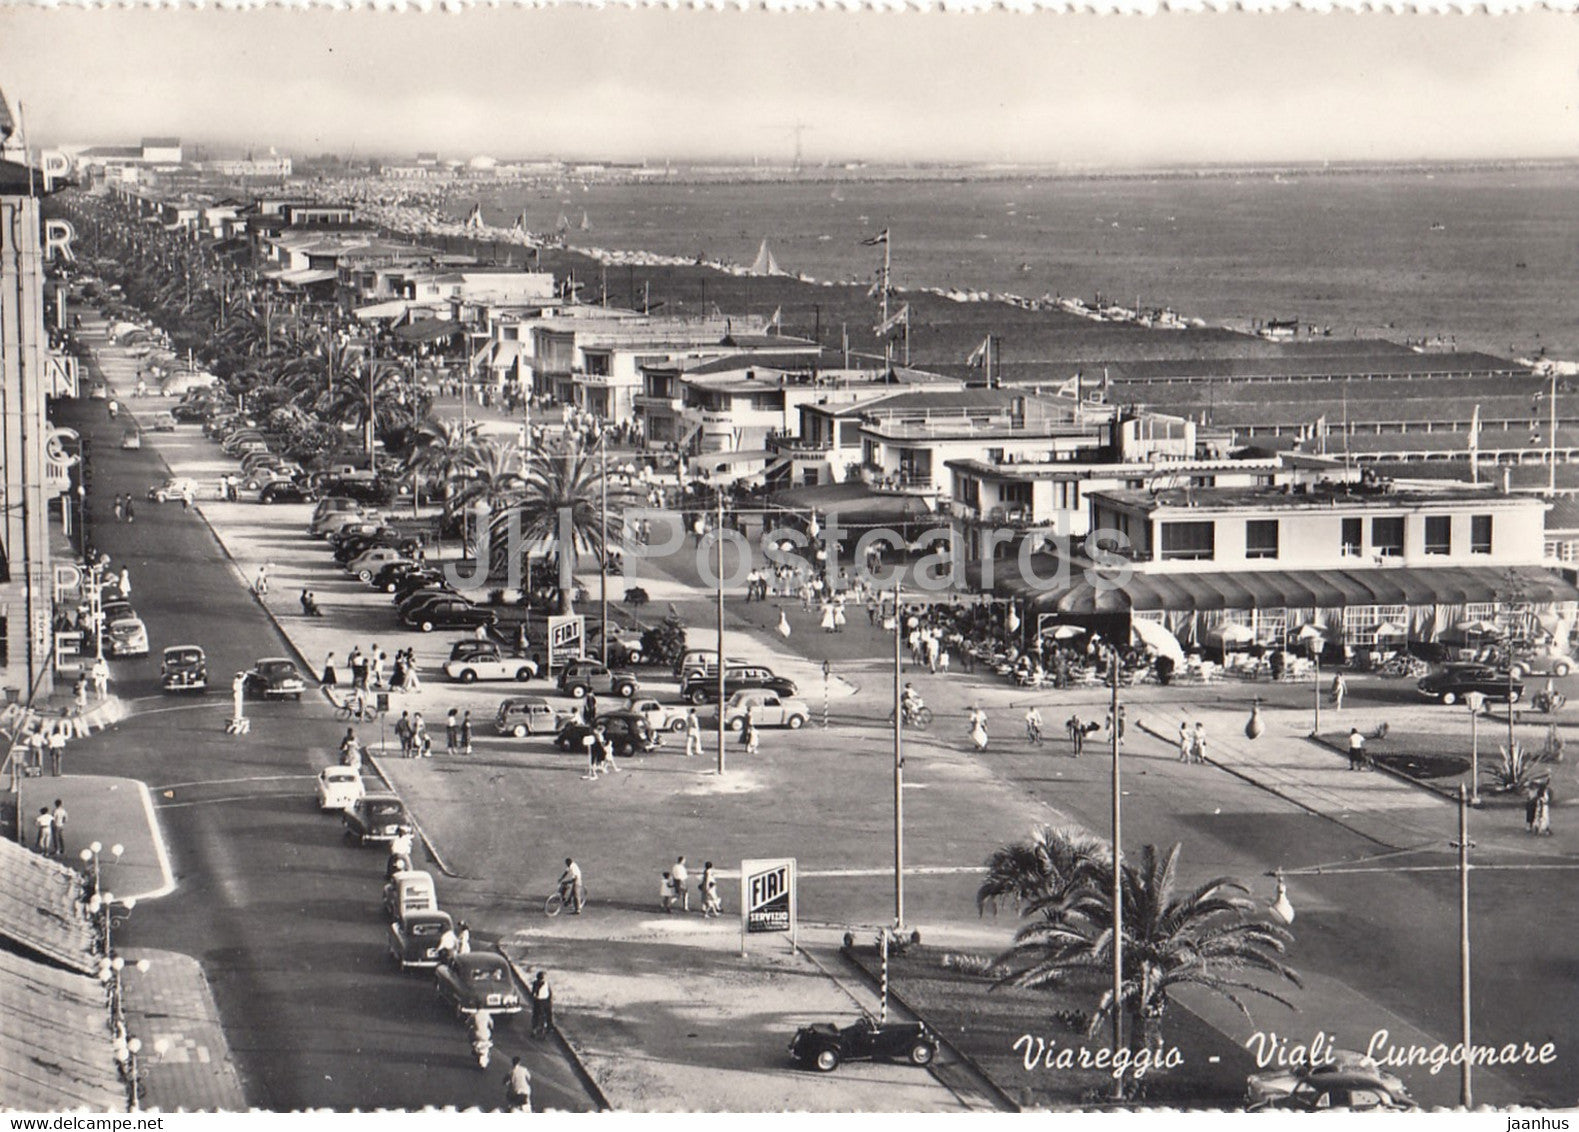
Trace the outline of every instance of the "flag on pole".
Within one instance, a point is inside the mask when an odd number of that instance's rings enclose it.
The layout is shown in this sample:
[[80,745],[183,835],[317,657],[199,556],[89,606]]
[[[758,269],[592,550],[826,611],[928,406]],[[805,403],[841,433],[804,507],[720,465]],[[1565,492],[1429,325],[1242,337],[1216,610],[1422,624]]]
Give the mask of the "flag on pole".
[[983,342],[971,352],[967,359],[966,365],[973,367],[979,367],[985,363],[991,344],[990,334]]
[[524,233],[528,230],[525,210],[523,210],[516,219],[513,226],[513,230],[520,233]]
[[782,307],[776,308],[766,325],[765,330],[781,329]]
[[473,205],[464,222],[465,228],[481,228],[484,222],[479,201]]
[[1055,395],[1061,397],[1071,397],[1079,400],[1081,377],[1078,373],[1059,385],[1055,391]]
[[1481,427],[1480,418],[1480,404],[1475,404],[1468,432],[1468,447],[1471,452],[1478,452],[1479,444],[1479,435]]
[[874,236],[861,241],[862,246],[879,246],[888,244],[889,240],[889,231],[886,227],[881,232]]
[[874,332],[880,336],[890,333],[893,329],[901,325],[909,326],[910,310],[909,304],[904,304],[888,318],[874,327]]
[[875,273],[873,282],[866,293],[870,297],[875,297],[881,295],[886,288],[886,284],[885,273],[880,267]]

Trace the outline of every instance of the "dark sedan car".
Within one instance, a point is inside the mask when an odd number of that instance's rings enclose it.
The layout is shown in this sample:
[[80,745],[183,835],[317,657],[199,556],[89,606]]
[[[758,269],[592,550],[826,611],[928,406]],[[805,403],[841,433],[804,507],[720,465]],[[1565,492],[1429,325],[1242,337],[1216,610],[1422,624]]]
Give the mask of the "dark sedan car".
[[490,627],[497,622],[497,615],[494,611],[474,605],[456,596],[438,599],[402,617],[404,623],[423,632],[430,632],[437,628],[458,628],[471,629],[480,625]]
[[832,1072],[843,1060],[905,1060],[917,1066],[927,1066],[936,1058],[939,1041],[923,1023],[898,1023],[880,1024],[868,1017],[841,1029],[831,1024],[815,1024],[799,1029],[789,1047],[792,1059],[799,1065],[813,1067],[823,1072]]
[[439,996],[453,1007],[459,1015],[469,1016],[483,1010],[494,1015],[519,1013],[523,1008],[523,994],[509,962],[501,955],[491,952],[470,952],[436,968],[435,982]]
[[191,402],[184,402],[175,406],[170,410],[170,414],[177,422],[192,423],[203,422],[207,417],[211,407],[205,402],[193,401]]
[[369,793],[358,799],[344,813],[345,837],[348,842],[363,846],[375,842],[391,842],[409,821],[404,805],[399,797],[390,793]]
[[208,680],[205,651],[200,647],[193,645],[170,646],[164,650],[161,666],[161,681],[164,691],[194,691],[201,692],[206,689]]
[[1248,1111],[1285,1111],[1308,1112],[1339,1111],[1409,1111],[1419,1106],[1408,1096],[1391,1088],[1388,1083],[1376,1074],[1361,1071],[1354,1073],[1334,1073],[1314,1076],[1298,1084],[1290,1094],[1248,1107]]
[[372,588],[388,593],[395,593],[400,582],[404,579],[413,575],[421,575],[421,581],[435,583],[443,581],[441,574],[418,563],[406,561],[400,561],[387,564],[376,572],[370,583]]
[[245,674],[245,695],[252,698],[274,699],[291,698],[299,702],[305,689],[305,681],[295,663],[287,658],[264,658],[257,661],[252,670]]
[[421,967],[434,968],[439,965],[438,942],[445,932],[453,928],[452,918],[446,913],[438,910],[410,911],[406,916],[390,923],[387,944],[390,955],[403,968]]
[[315,493],[309,488],[294,481],[282,480],[265,484],[260,491],[259,502],[267,505],[287,503],[312,502],[315,498]]
[[1422,695],[1435,699],[1446,705],[1452,705],[1464,699],[1466,693],[1477,692],[1494,702],[1519,702],[1524,690],[1522,682],[1491,666],[1478,664],[1450,664],[1420,680],[1416,686]]
[[[770,669],[756,665],[728,666],[725,671],[724,695],[726,702],[739,691],[750,689],[761,689],[774,692],[783,697],[794,697],[798,688],[792,680],[775,675]],[[681,686],[682,696],[691,703],[698,705],[716,701],[718,696],[717,667],[709,671],[691,674]]]
[[[615,756],[626,757],[654,750],[657,744],[651,727],[643,715],[626,711],[616,711],[598,715],[595,726],[602,728]],[[588,750],[586,738],[594,733],[594,726],[577,721],[568,724],[559,731],[555,738],[555,746],[562,751],[584,753]]]

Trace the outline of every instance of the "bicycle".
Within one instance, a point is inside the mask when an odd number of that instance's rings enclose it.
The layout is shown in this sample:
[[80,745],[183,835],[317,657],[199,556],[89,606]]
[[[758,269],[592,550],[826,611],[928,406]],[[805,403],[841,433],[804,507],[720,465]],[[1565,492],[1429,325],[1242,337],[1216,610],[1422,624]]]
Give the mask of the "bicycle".
[[335,704],[335,716],[341,721],[369,723],[377,720],[380,714],[375,697],[364,697],[359,710],[355,696],[348,696],[343,699],[335,699],[331,694],[331,698]]
[[[544,905],[544,914],[550,918],[558,916],[566,904],[570,886],[566,885],[560,887],[546,898]],[[581,908],[584,908],[588,898],[588,889],[583,883],[581,894]]]
[[[907,709],[904,714],[903,726],[911,726],[921,730],[926,730],[932,722],[933,714],[930,709],[924,706],[911,709]],[[891,710],[887,717],[887,723],[892,724],[894,720],[894,714]]]

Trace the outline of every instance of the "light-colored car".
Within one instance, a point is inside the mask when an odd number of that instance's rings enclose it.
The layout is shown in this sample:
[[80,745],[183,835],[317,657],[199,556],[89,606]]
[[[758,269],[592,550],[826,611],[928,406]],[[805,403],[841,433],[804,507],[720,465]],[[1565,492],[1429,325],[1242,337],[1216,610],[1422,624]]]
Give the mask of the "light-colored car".
[[406,556],[399,550],[393,547],[380,546],[371,548],[347,564],[347,571],[363,582],[370,582],[373,576],[386,565],[394,562],[406,560]]
[[313,520],[308,530],[313,537],[326,538],[348,524],[366,521],[368,517],[359,511],[333,511]]
[[458,641],[453,645],[450,657],[444,666],[444,672],[452,680],[463,683],[471,683],[481,680],[505,680],[526,681],[538,675],[537,665],[530,659],[506,655],[496,642],[472,639]]
[[384,888],[384,911],[386,918],[393,920],[403,919],[411,913],[421,911],[439,911],[436,890],[432,875],[423,870],[404,870],[395,872]]
[[[804,701],[784,696],[769,689],[744,689],[731,696],[724,708],[725,728],[734,731],[743,730],[748,709],[756,726],[782,726],[798,730],[810,720],[810,709]],[[713,719],[716,728],[716,715]]]
[[651,697],[637,697],[628,701],[627,710],[642,715],[654,731],[663,731],[680,732],[684,730],[688,709],[687,705],[672,705],[664,704]]
[[534,734],[556,734],[569,722],[576,717],[575,713],[556,710],[544,697],[523,697],[506,699],[501,702],[494,721],[497,732],[519,738]]
[[319,808],[324,811],[344,811],[353,806],[365,793],[365,786],[359,773],[352,768],[340,765],[330,765],[320,771],[317,780],[317,792]]
[[147,498],[159,503],[163,503],[181,499],[185,493],[196,499],[198,488],[194,480],[176,477],[168,479],[148,489]]
[[1394,1097],[1408,1097],[1408,1090],[1403,1081],[1394,1075],[1384,1072],[1373,1058],[1357,1051],[1333,1049],[1325,1051],[1316,1066],[1300,1065],[1263,1073],[1253,1074],[1247,1078],[1246,1105],[1259,1105],[1292,1095],[1302,1083],[1320,1083],[1323,1079],[1341,1075],[1370,1075]]
[[136,617],[118,620],[108,624],[104,636],[105,645],[110,654],[118,658],[144,656],[149,653],[149,642],[147,630],[143,621]]

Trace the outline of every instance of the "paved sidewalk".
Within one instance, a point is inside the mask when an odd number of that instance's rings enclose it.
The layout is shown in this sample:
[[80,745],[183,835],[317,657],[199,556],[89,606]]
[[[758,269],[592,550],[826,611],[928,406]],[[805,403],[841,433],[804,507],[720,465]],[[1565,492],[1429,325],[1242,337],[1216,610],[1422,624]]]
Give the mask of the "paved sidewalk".
[[[231,1055],[211,992],[200,963],[188,954],[158,950],[129,949],[122,953],[128,964],[122,973],[128,1034],[144,1043],[139,1067],[146,1071],[145,1109],[164,1111],[243,1111],[248,1109],[239,1073]],[[148,971],[138,971],[136,965],[140,959],[148,962]]]
[[[143,900],[169,894],[175,883],[146,785],[130,778],[69,775],[22,780],[19,796],[19,835],[32,836],[32,815],[60,798],[69,814],[66,829],[66,864],[91,871],[92,863],[84,865],[78,855],[95,840],[102,846],[99,861],[101,886],[120,900],[130,898]],[[117,859],[111,848],[119,843],[125,852]]]

